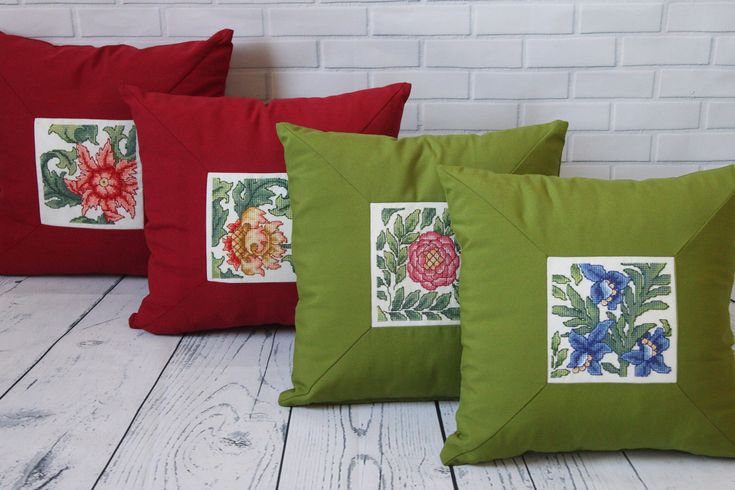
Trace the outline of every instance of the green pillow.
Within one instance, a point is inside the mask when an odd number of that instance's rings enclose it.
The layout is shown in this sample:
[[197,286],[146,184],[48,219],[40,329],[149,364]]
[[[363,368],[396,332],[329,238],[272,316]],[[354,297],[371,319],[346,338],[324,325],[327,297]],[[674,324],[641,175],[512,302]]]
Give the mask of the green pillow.
[[713,456],[735,456],[735,359],[728,309],[735,264],[735,165],[676,178],[641,181],[605,181],[534,176],[507,176],[470,168],[451,167],[440,170],[462,255],[462,329],[461,393],[457,419],[457,432],[449,437],[440,457],[446,465],[464,464],[516,456],[528,451],[547,452],[636,448],[673,449]]
[[459,396],[459,312],[457,299],[458,253],[450,227],[443,190],[435,171],[438,164],[449,163],[480,167],[502,172],[558,174],[567,122],[558,122],[480,135],[424,136],[397,140],[391,137],[321,132],[286,124],[278,124],[278,134],[284,144],[293,217],[293,253],[299,299],[297,308],[292,389],[281,394],[280,403],[286,406],[333,402],[365,402],[383,400],[451,399]]

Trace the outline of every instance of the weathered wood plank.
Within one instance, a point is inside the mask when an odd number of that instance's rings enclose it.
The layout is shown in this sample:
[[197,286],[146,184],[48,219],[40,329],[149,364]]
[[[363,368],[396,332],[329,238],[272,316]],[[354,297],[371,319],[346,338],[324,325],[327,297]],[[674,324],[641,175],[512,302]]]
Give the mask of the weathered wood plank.
[[529,453],[523,456],[535,486],[538,489],[576,489],[581,488],[618,490],[622,488],[627,489],[641,489],[645,486],[623,453],[619,451],[609,452],[586,452],[549,454]]
[[11,290],[16,287],[28,277],[22,276],[0,276],[0,295]]
[[650,489],[716,489],[720,490],[735,489],[735,460],[697,456],[683,453],[647,451],[625,451],[628,457],[642,479]]
[[5,288],[6,292],[0,296],[0,368],[0,397],[62,336],[94,306],[119,279],[114,277],[30,277],[19,283],[7,282],[0,289]]
[[[91,488],[163,368],[178,344],[178,337],[157,337],[127,327],[127,316],[138,306],[146,291],[145,279],[125,279],[114,289],[72,330],[57,343],[0,402],[0,489],[46,488],[79,490]],[[58,316],[57,303],[62,310],[64,302],[53,296],[66,297],[73,293],[59,292],[59,283],[51,283],[39,297],[54,304],[43,306]],[[27,301],[40,301],[38,295],[33,295]],[[106,282],[97,281],[98,289],[104,288]]]
[[287,383],[293,333],[289,328],[278,332],[273,329],[243,329],[186,336],[139,414],[99,482],[96,489],[201,488],[275,488],[283,447],[284,433],[289,411],[277,405],[278,393]]
[[291,415],[280,483],[280,489],[301,489],[382,488],[453,489],[450,471],[439,461],[439,452],[443,443],[434,402],[420,402],[310,407],[294,408]]
[[[532,479],[521,457],[517,457],[483,464],[455,466],[454,471],[458,489],[470,488],[529,489],[534,488]],[[453,433],[456,429],[456,422],[455,415],[458,405],[457,401],[438,402],[443,425],[447,436]]]

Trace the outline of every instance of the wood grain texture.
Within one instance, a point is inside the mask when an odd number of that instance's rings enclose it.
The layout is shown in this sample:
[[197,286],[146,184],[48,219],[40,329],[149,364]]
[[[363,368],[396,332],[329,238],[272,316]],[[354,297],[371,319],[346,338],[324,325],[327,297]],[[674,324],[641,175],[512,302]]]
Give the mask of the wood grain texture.
[[277,480],[289,410],[276,405],[279,388],[285,385],[291,353],[292,333],[287,330],[277,333],[272,329],[241,329],[186,336],[145,404],[140,411],[123,442],[97,485],[97,489],[200,488],[274,488]]
[[[77,490],[91,488],[108,459],[178,343],[177,337],[157,337],[127,327],[128,314],[136,308],[146,292],[145,279],[124,279],[71,331],[56,344],[0,402],[0,489],[48,488]],[[57,305],[57,294],[65,298],[59,305],[74,303],[68,285],[63,287],[56,281],[50,281],[41,291],[21,301],[37,302],[47,300]],[[77,281],[78,286],[85,284],[88,291],[76,299],[84,304],[77,309],[87,308],[94,289],[102,290],[108,282],[97,278],[91,282]],[[41,324],[30,323],[27,328],[44,328]],[[46,305],[52,314],[60,314],[53,307]]]
[[28,278],[24,276],[0,276],[0,295],[1,295],[13,289],[26,279]]
[[715,489],[720,490],[735,489],[735,460],[730,459],[712,458],[682,453],[658,451],[626,451],[627,456],[649,488],[656,489]]
[[5,278],[0,287],[0,316],[0,393],[0,397],[62,336],[100,300],[104,295],[119,279],[114,277],[31,277],[16,283],[17,279]]
[[303,407],[293,408],[286,446],[280,483],[280,489],[391,489],[395,488],[418,489],[453,489],[450,471],[439,461],[439,452],[443,443],[434,402],[416,402],[333,406]]

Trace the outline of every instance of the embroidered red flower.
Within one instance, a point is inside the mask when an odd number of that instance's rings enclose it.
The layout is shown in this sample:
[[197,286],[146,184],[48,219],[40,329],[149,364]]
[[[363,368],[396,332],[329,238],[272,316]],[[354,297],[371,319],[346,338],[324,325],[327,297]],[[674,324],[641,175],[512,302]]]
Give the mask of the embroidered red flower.
[[64,179],[66,185],[70,191],[81,196],[82,204],[82,214],[86,215],[89,210],[100,208],[107,222],[115,222],[123,219],[123,215],[118,213],[118,209],[122,207],[133,219],[135,215],[135,198],[138,187],[136,178],[137,160],[115,160],[109,139],[97,153],[96,158],[92,158],[87,148],[80,144],[76,145],[80,174],[74,179]]
[[243,213],[241,219],[226,226],[230,232],[223,238],[224,248],[228,255],[227,262],[247,275],[265,275],[265,269],[273,270],[281,268],[280,259],[287,252],[281,245],[287,242],[285,235],[278,229],[283,223],[279,221],[268,221],[265,217],[265,212],[257,208],[249,207]]
[[453,240],[449,237],[432,231],[421,234],[418,239],[409,245],[407,269],[408,274],[411,279],[426,289],[432,291],[438,287],[450,285],[456,280],[457,272],[460,262]]

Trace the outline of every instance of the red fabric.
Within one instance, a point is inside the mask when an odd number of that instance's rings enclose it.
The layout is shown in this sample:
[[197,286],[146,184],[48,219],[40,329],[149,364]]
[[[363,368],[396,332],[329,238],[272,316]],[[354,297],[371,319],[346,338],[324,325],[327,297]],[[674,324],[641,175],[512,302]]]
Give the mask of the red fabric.
[[216,99],[165,95],[132,88],[122,89],[130,106],[139,132],[141,157],[146,164],[144,175],[146,222],[145,236],[152,255],[149,264],[149,294],[144,300],[138,312],[130,317],[130,326],[156,333],[172,333],[266,324],[293,324],[297,296],[295,283],[220,283],[207,281],[206,216],[207,197],[206,188],[208,172],[285,172],[283,149],[277,137],[275,123],[285,121],[322,130],[397,135],[405,102],[410,92],[410,84],[395,85],[324,98],[306,98],[277,100],[267,105],[253,99],[226,97]]
[[222,30],[207,40],[139,49],[124,45],[100,47],[82,46],[55,46],[46,42],[0,33],[0,147],[4,148],[0,155],[0,274],[25,275],[58,274],[146,274],[148,254],[142,229],[128,230],[86,229],[41,225],[36,173],[37,167],[34,138],[34,118],[132,119],[129,109],[119,94],[120,84],[134,84],[154,90],[182,94],[223,96],[232,48],[232,30]]

